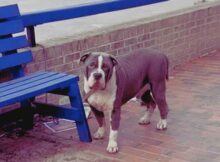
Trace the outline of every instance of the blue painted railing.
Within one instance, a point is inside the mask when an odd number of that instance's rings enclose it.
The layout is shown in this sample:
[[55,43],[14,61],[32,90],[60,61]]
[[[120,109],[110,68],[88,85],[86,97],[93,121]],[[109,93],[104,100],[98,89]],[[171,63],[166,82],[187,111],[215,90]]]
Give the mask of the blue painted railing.
[[156,3],[166,1],[168,0],[101,0],[94,2],[80,5],[76,5],[68,8],[57,9],[53,10],[41,11],[38,12],[25,14],[21,15],[24,25],[27,29],[28,39],[31,45],[34,46],[36,45],[35,38],[34,30],[34,26],[46,23],[48,23],[56,21],[64,20],[76,18],[93,15],[108,12],[125,9]]

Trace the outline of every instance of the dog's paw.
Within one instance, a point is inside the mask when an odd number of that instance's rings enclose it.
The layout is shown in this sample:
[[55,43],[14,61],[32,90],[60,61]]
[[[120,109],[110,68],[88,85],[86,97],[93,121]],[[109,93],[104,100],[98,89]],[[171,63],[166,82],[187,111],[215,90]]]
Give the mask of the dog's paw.
[[140,118],[138,123],[141,125],[145,125],[150,124],[150,119],[148,117],[144,116]]
[[145,113],[139,120],[139,124],[143,125],[150,124],[150,121],[154,111],[154,108],[149,108]]
[[118,150],[117,142],[113,141],[110,141],[107,148],[107,152],[111,153],[115,153],[118,152],[119,148]]
[[105,128],[103,127],[99,127],[97,131],[94,133],[93,138],[99,140],[99,139],[103,139],[105,134]]
[[160,119],[160,120],[157,124],[157,128],[158,130],[162,130],[167,129],[167,120],[165,119]]

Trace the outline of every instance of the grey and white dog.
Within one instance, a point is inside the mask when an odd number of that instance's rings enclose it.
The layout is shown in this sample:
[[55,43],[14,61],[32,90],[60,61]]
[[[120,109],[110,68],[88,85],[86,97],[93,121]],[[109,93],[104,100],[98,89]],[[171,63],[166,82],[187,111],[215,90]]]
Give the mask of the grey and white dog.
[[111,55],[101,52],[95,52],[85,55],[80,58],[80,62],[83,63],[84,79],[84,89],[85,93],[89,93],[92,89],[93,93],[88,97],[88,102],[92,109],[98,122],[99,127],[94,136],[95,139],[103,139],[105,132],[105,127],[104,112],[107,111],[110,113],[110,129],[109,142],[107,148],[107,152],[114,153],[118,151],[117,139],[121,113],[121,106],[129,100],[137,95],[137,94],[146,84],[150,84],[150,89],[146,90],[141,97],[142,102],[146,107],[146,111],[139,121],[140,124],[149,124],[153,112],[157,103],[160,113],[161,120],[160,118],[156,128],[161,130],[167,128],[167,122],[168,106],[166,101],[165,92],[166,88],[165,85],[168,78],[168,64],[169,66],[168,58],[162,53],[145,49],[139,49],[128,54],[128,55],[116,59]]

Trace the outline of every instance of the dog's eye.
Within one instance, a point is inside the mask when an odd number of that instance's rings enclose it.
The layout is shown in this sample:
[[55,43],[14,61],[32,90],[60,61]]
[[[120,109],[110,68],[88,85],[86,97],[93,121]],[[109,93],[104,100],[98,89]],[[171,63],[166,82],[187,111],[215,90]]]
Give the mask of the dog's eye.
[[108,66],[105,64],[103,64],[102,67],[103,70],[108,70]]
[[93,62],[90,64],[89,65],[90,68],[94,68],[96,65],[96,64],[97,63]]

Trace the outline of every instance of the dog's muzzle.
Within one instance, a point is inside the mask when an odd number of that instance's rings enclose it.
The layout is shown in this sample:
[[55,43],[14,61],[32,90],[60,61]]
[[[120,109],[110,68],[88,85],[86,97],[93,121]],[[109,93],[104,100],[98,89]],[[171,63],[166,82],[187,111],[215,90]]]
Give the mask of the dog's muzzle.
[[97,81],[101,79],[102,78],[102,74],[97,72],[93,74],[94,79]]

